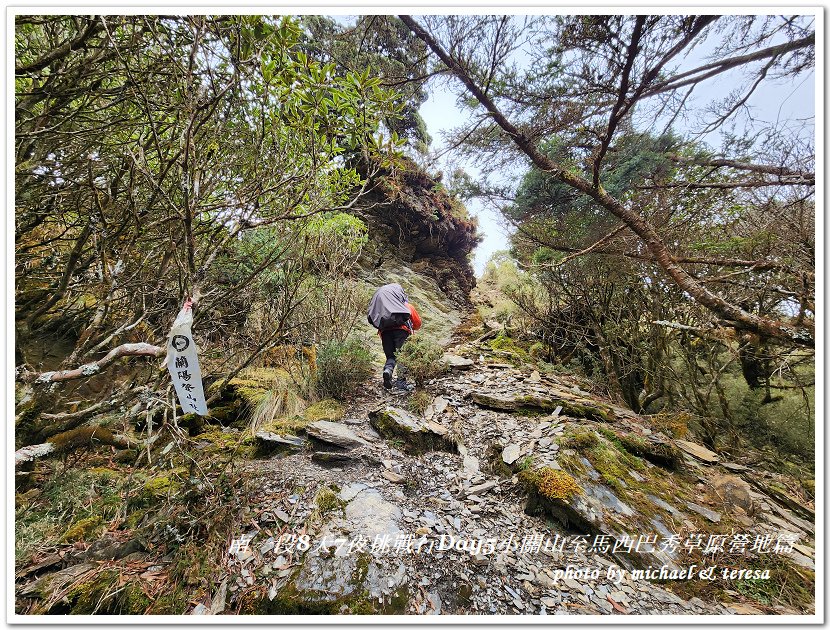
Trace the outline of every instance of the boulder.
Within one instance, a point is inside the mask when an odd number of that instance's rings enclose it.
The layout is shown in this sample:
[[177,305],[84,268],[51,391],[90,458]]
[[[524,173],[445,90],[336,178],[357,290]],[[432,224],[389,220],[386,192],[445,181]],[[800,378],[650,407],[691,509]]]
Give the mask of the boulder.
[[273,593],[273,599],[260,599],[255,610],[244,610],[259,614],[280,614],[301,612],[305,614],[341,614],[347,611],[353,614],[401,613],[406,610],[410,597],[405,565],[392,553],[370,553],[368,547],[364,550],[349,549],[349,545],[338,544],[338,539],[352,539],[360,534],[372,542],[378,538],[393,541],[403,532],[400,527],[401,511],[398,506],[384,499],[379,490],[360,483],[352,483],[343,487],[337,497],[342,507],[328,512],[312,538],[321,544],[314,545],[291,566],[287,584]]
[[457,453],[457,447],[454,441],[449,437],[448,432],[444,427],[432,422],[425,422],[406,411],[395,407],[388,406],[375,409],[369,415],[371,425],[379,434],[388,439],[402,440],[403,448],[409,452],[419,453],[430,450],[444,450]]
[[739,507],[747,514],[751,514],[753,510],[754,504],[751,494],[751,485],[744,480],[734,475],[716,475],[711,481],[711,486],[715,494],[722,500],[727,511]]

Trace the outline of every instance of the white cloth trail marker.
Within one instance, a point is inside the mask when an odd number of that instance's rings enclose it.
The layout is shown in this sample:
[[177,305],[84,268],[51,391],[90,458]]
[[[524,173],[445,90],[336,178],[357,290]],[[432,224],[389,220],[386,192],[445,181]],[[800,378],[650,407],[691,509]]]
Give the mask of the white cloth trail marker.
[[193,318],[192,310],[189,299],[175,319],[167,340],[167,364],[182,410],[186,413],[194,412],[200,415],[207,415],[208,413],[197,354],[197,348],[192,336],[191,329]]

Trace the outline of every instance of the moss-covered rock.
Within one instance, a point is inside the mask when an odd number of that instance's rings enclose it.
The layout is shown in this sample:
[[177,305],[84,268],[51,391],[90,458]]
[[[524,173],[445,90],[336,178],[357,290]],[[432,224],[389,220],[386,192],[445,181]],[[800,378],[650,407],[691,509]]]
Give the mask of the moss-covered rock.
[[583,429],[568,435],[562,440],[561,445],[578,451],[585,450],[597,445],[599,443],[599,439],[595,432],[589,429]]
[[497,336],[487,344],[491,349],[501,353],[506,353],[513,356],[512,358],[518,363],[523,364],[532,363],[533,360],[526,350],[518,344],[515,340],[510,337],[502,330]]
[[314,497],[314,501],[316,508],[316,512],[321,516],[336,510],[341,510],[345,507],[346,502],[340,499],[336,490],[326,486],[320,489]]
[[86,446],[93,446],[101,444],[114,446],[118,448],[128,448],[130,445],[129,441],[123,436],[116,435],[109,429],[99,426],[93,426],[91,427],[82,427],[70,430],[53,436],[47,441],[54,446],[53,454],[57,454],[74,450]]
[[101,517],[96,515],[75,521],[64,534],[61,539],[62,542],[75,542],[89,539],[95,536],[102,530],[104,525]]
[[238,430],[225,430],[215,427],[208,431],[203,433],[198,436],[198,440],[203,443],[203,451],[209,454],[224,454],[235,453],[242,457],[246,457],[250,458],[255,456],[257,448],[255,438],[249,434]]
[[562,396],[545,397],[536,395],[529,395],[507,396],[482,392],[473,392],[470,397],[480,406],[501,411],[540,413],[551,413],[561,406],[561,413],[571,417],[584,418],[606,423],[613,422],[615,418],[611,408],[600,403],[583,399],[573,399]]
[[662,439],[650,436],[643,436],[632,433],[626,433],[603,427],[599,430],[604,437],[620,450],[624,451],[633,455],[647,460],[655,464],[671,470],[676,470],[682,465],[683,459],[681,451],[672,443]]
[[387,439],[400,440],[404,449],[413,453],[419,453],[431,450],[444,450],[452,452],[457,452],[457,445],[447,434],[445,429],[434,423],[426,423],[404,410],[393,407],[377,408],[369,414],[371,426]]

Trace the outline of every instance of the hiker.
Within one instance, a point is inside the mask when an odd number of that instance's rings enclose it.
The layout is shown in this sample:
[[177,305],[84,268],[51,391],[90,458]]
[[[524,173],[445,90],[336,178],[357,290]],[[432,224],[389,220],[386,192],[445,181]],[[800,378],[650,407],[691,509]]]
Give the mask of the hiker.
[[[392,386],[392,375],[396,365],[395,356],[411,334],[420,329],[421,325],[421,319],[415,307],[409,303],[403,288],[398,283],[389,283],[377,289],[370,302],[367,315],[368,322],[378,329],[386,359],[383,371],[383,387],[389,390]],[[404,379],[402,379],[399,371],[399,387],[405,388]]]

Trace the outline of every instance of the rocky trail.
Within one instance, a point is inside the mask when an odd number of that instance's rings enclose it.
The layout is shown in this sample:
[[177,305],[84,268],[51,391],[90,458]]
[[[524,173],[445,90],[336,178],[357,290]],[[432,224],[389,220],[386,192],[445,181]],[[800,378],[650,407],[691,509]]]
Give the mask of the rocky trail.
[[[765,607],[746,585],[757,587],[758,581],[721,577],[722,568],[771,568],[772,580],[791,570],[810,576],[813,566],[813,510],[788,491],[780,475],[726,460],[693,441],[670,438],[641,417],[582,390],[574,379],[507,363],[483,344],[459,340],[445,358],[451,372],[427,384],[432,399],[422,413],[410,410],[410,394],[391,395],[372,383],[340,421],[322,419],[308,426],[304,440],[262,433],[257,437],[274,455],[247,464],[260,489],[244,513],[227,559],[228,575],[211,599],[191,612],[211,614],[231,607],[258,614],[323,613],[590,615],[627,614],[802,614],[806,612],[776,604]],[[715,578],[647,580],[632,571],[645,568],[678,570],[716,566]]]
[[[88,454],[86,479],[93,479],[102,510],[74,521],[56,547],[46,548],[16,569],[17,609],[33,613],[97,612],[190,614],[703,615],[812,613],[814,602],[814,508],[795,477],[778,472],[758,451],[713,452],[693,439],[684,414],[640,416],[602,397],[589,382],[534,361],[509,343],[494,343],[495,329],[483,332],[463,321],[445,348],[445,372],[413,392],[387,391],[372,380],[346,405],[320,403],[306,410],[300,424],[267,425],[251,433],[245,415],[234,406],[212,408],[214,420],[226,412],[230,420],[215,424],[180,425],[148,435],[140,451]],[[68,502],[72,489],[50,490],[48,484],[18,495],[18,519],[26,519],[27,500]],[[209,531],[221,516],[230,529],[227,540],[212,538],[212,548],[185,542],[182,532]],[[257,380],[235,380],[238,395],[256,394]],[[199,469],[199,451],[215,466],[209,476]]]
[[[472,340],[456,333],[443,358],[448,370],[415,392],[390,393],[372,381],[345,408],[320,410],[297,431],[278,434],[270,426],[251,434],[237,425],[194,427],[188,440],[150,437],[139,459],[152,456],[153,472],[119,465],[98,454],[90,462],[102,496],[121,515],[107,528],[99,516],[77,521],[61,539],[75,544],[45,550],[16,571],[17,609],[31,613],[106,612],[196,614],[682,615],[807,614],[814,609],[814,509],[792,477],[771,470],[759,453],[716,454],[693,440],[681,415],[639,416],[590,391],[591,384],[572,375],[549,371],[486,341],[494,331]],[[197,462],[185,451],[170,460],[185,441],[194,452],[222,453],[235,470],[237,504],[216,494],[220,477],[210,477],[215,490],[208,496],[192,465],[189,482],[181,461]],[[232,532],[209,551],[178,538],[190,525],[207,528],[223,509]],[[121,470],[137,480],[139,493],[118,494]]]

